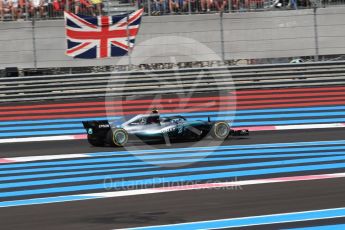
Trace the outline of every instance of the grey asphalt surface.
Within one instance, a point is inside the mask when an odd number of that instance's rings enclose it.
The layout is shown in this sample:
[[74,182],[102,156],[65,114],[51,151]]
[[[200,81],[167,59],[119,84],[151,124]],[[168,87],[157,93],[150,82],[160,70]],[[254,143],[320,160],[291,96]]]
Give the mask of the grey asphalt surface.
[[[345,207],[345,179],[329,179],[321,180],[244,186],[239,188],[217,189],[165,193],[127,197],[111,198],[39,205],[4,208],[0,208],[0,229],[91,229],[100,230],[187,222],[258,215],[332,208]],[[225,141],[224,145],[232,145],[312,141],[341,140],[345,138],[344,128],[334,129],[296,130],[287,131],[255,132],[248,138]],[[28,143],[4,144],[0,145],[1,150],[0,157],[44,155],[112,151],[112,148],[94,148],[89,146],[85,139],[76,141],[63,141]],[[300,226],[309,226],[311,222],[295,223],[263,226],[249,229],[275,229]],[[335,220],[319,221],[313,224],[345,223],[344,219],[340,218]],[[175,143],[172,147],[185,147],[189,143]],[[155,148],[166,148],[166,145],[156,145]]]
[[[72,140],[68,141],[55,141],[33,142],[20,143],[0,144],[1,149],[0,154],[0,158],[10,157],[14,157],[48,155],[62,154],[79,153],[105,152],[117,150],[115,151],[122,151],[126,150],[122,148],[102,147],[93,147],[88,144],[86,140]],[[335,128],[331,129],[315,129],[295,130],[273,131],[264,131],[252,132],[249,137],[229,139],[222,144],[224,145],[239,145],[254,144],[277,143],[299,142],[308,141],[319,141],[340,140],[345,139],[345,132],[344,128]],[[184,143],[173,143],[171,147],[164,144],[157,144],[151,146],[155,148],[181,148],[190,146],[195,143],[186,142]],[[201,146],[207,146],[215,143],[209,143],[210,139],[208,139],[198,144]],[[136,149],[144,149],[147,147],[138,143],[133,143]],[[129,145],[127,149],[133,149]]]

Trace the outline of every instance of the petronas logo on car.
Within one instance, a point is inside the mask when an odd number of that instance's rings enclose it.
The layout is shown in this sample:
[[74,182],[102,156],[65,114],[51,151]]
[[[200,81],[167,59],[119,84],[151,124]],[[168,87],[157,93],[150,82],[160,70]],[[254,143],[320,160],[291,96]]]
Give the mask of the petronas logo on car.
[[161,132],[163,133],[167,133],[172,132],[176,130],[176,127],[167,127],[169,128],[162,129]]

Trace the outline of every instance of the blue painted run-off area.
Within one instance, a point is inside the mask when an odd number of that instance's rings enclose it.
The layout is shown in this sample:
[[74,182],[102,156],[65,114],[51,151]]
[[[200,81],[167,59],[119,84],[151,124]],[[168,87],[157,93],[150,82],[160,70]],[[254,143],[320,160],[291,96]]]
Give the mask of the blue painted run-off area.
[[[311,211],[291,213],[280,214],[248,217],[217,220],[213,220],[197,222],[177,224],[160,226],[142,227],[136,228],[130,228],[133,230],[173,230],[177,229],[182,230],[189,230],[210,229],[233,228],[247,226],[252,226],[272,224],[293,222],[313,220],[325,219],[345,216],[345,208],[338,208],[336,209],[332,209]],[[301,228],[304,230],[313,230],[326,229],[321,227],[308,229],[309,228]],[[339,228],[331,228],[334,229],[341,229]],[[337,226],[340,227],[341,225]]]
[[[233,127],[273,126],[278,125],[314,124],[341,123],[345,123],[345,106],[325,106],[323,107],[286,108],[275,109],[237,110],[235,115],[233,111],[203,112],[191,113],[184,113],[180,114],[191,120],[207,120],[207,116],[211,116],[211,120],[226,120],[231,122]],[[109,119],[106,117],[90,117],[88,118],[58,119],[35,120],[25,121],[12,121],[0,122],[0,138],[13,138],[18,137],[43,136],[77,134],[84,134],[85,132],[80,121],[87,120],[102,120]],[[121,117],[111,117],[110,120],[117,120]],[[175,115],[177,114],[165,114],[165,116]]]

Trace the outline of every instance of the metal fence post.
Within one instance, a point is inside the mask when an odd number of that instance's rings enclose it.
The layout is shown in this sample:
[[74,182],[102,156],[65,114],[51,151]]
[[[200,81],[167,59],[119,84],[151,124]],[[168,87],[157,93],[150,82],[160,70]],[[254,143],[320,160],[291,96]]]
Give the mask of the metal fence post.
[[225,59],[225,55],[224,40],[224,35],[223,20],[223,12],[221,11],[219,15],[220,15],[220,42],[221,48],[222,60],[224,63]]
[[66,0],[66,6],[65,7],[66,11],[69,11],[69,0]]
[[313,7],[313,15],[314,27],[314,31],[315,47],[315,51],[314,60],[315,62],[319,61],[319,43],[318,32],[317,15],[317,6],[314,2]]
[[130,71],[132,66],[131,55],[130,39],[129,23],[129,13],[127,13],[127,23],[126,30],[127,34],[127,38],[128,54],[127,52],[128,56],[128,68]]
[[35,25],[35,17],[33,17],[32,20],[32,33],[33,49],[33,54],[34,64],[34,68],[37,68],[37,57],[36,44]]
[[148,15],[151,16],[151,0],[147,0],[148,2],[147,7],[148,5]]
[[190,15],[192,13],[191,4],[191,0],[188,0],[188,14]]
[[26,15],[25,16],[25,20],[28,21],[29,17],[29,2],[27,1],[25,1],[25,11]]
[[110,10],[110,0],[108,0],[107,3],[107,15],[111,15],[109,14]]

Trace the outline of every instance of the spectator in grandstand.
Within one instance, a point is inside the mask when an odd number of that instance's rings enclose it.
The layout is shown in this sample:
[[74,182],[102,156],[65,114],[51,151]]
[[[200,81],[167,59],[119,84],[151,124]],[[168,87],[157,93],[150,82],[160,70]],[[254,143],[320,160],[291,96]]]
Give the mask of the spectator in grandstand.
[[170,13],[180,12],[185,10],[187,7],[187,1],[185,0],[169,0],[169,5]]
[[145,8],[145,12],[147,12],[146,3],[145,5],[145,0],[136,0],[136,5],[137,3],[138,8]]
[[204,12],[210,12],[213,2],[212,0],[201,0],[201,10]]
[[4,0],[0,0],[0,18],[2,22],[4,19],[4,14],[10,10],[8,10],[9,6],[9,2]]
[[296,10],[297,10],[297,0],[289,0],[288,6],[286,7],[291,8],[292,8]]
[[[312,7],[313,3],[312,5],[312,1],[315,5],[315,1],[309,0],[299,0],[298,3],[298,5],[303,7],[308,8]],[[323,7],[325,7],[325,4],[327,3],[323,3]]]
[[95,9],[96,15],[102,15],[102,0],[91,0],[91,2],[93,5],[93,6],[96,10]]
[[231,6],[230,10],[235,11],[239,10],[240,8],[240,0],[231,0],[231,4],[230,8]]
[[285,6],[283,5],[285,1],[281,0],[274,0],[274,1],[271,6],[273,9],[273,7],[277,8],[281,8]]
[[23,10],[24,10],[25,6],[24,0],[12,0],[12,16],[16,19],[21,19]]
[[48,0],[48,2],[46,2],[45,6],[47,13],[47,14],[49,18],[53,18],[59,15],[59,17],[62,13],[62,10],[64,6],[63,7],[63,2],[59,0]]
[[0,12],[1,10],[0,14],[1,20],[2,21],[4,20],[4,16],[6,13],[10,13],[12,15],[12,19],[14,20],[14,16],[15,14],[12,1],[8,0],[0,0]]
[[179,9],[179,5],[178,0],[169,0],[169,9],[171,14],[172,14],[176,11],[174,10],[177,10]]
[[62,7],[61,5],[61,1],[55,0],[53,0],[52,6],[53,4],[53,10],[56,11],[61,11]]
[[255,0],[238,0],[238,9],[239,11],[243,11],[250,10],[251,6],[251,4],[255,2]]
[[93,5],[87,0],[74,0],[75,10],[75,14],[79,14],[81,10],[81,9],[85,9],[89,11],[90,11],[93,16],[96,16],[93,9]]
[[47,12],[49,17],[63,17],[64,11],[70,11],[74,12],[75,10],[75,0],[47,0],[51,2],[49,4],[48,2]]
[[152,13],[152,15],[159,15],[164,14],[166,13],[167,5],[167,1],[165,0],[153,0]]
[[39,12],[41,19],[44,15],[44,4],[45,4],[44,0],[30,0],[29,6],[30,12],[33,17],[35,16],[37,11],[39,11]]
[[214,0],[215,5],[217,10],[221,12],[224,12],[224,10],[227,4],[227,0]]
[[189,7],[189,1],[190,3],[191,11],[194,12],[198,13],[199,11],[199,2],[201,1],[197,0],[187,0],[187,7]]
[[60,9],[56,9],[55,11],[54,4],[55,6],[60,3],[59,2],[55,0],[44,0],[44,2],[43,6],[45,13],[46,11],[46,15],[48,18],[52,18],[54,17],[59,13]]

